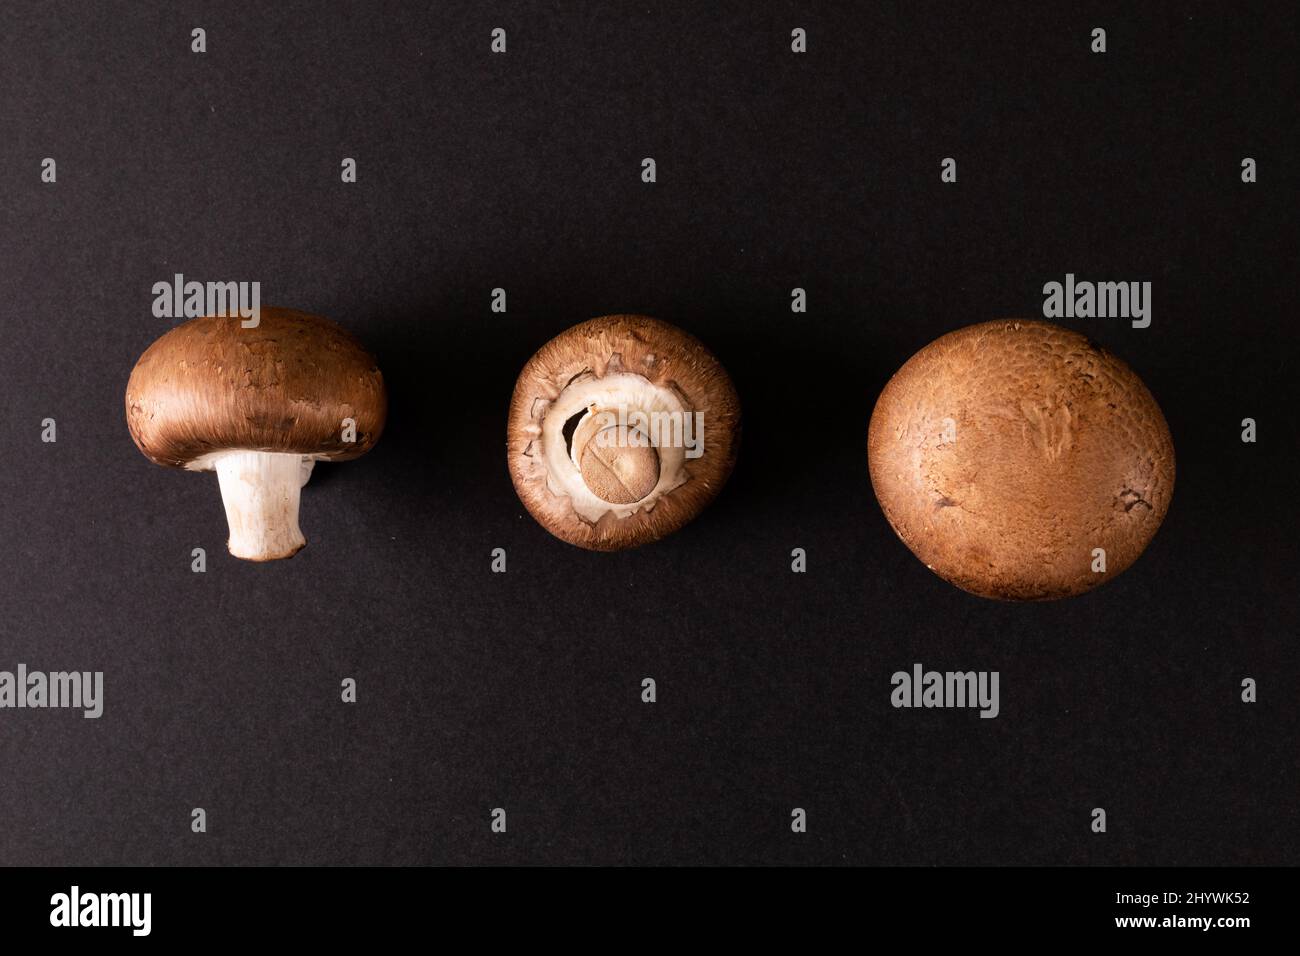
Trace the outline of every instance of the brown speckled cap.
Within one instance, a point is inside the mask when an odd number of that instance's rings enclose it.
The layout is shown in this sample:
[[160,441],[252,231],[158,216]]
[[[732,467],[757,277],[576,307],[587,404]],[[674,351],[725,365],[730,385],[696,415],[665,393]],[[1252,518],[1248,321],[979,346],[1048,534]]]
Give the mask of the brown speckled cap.
[[[345,330],[323,318],[291,309],[261,308],[259,325],[245,329],[237,316],[196,318],[167,332],[150,346],[135,365],[126,390],[126,416],[131,435],[142,452],[157,464],[189,468],[214,453],[239,449],[300,454],[323,460],[348,460],[364,454],[378,441],[386,417],[386,394],[382,375],[370,354]],[[342,441],[341,422],[355,420],[355,442]]]
[[[1125,363],[1078,333],[1044,322],[1007,320],[974,325],[943,336],[913,355],[885,386],[870,420],[868,447],[871,480],[885,516],[903,542],[940,577],[974,594],[1008,600],[1043,600],[1079,594],[1119,574],[1136,560],[1158,529],[1169,507],[1175,476],[1174,448],[1164,417],[1145,385]],[[1105,549],[1105,573],[1093,571],[1097,548]]]
[[[698,515],[717,494],[732,470],[739,445],[740,404],[729,376],[712,354],[693,336],[665,322],[639,315],[612,315],[580,323],[550,341],[529,360],[518,378],[508,413],[507,450],[509,471],[522,503],[545,528],[567,542],[593,550],[610,551],[649,543],[676,530]],[[616,430],[592,426],[592,413],[623,403],[634,409],[680,414],[703,423],[701,456],[685,458],[680,448],[639,446],[611,449],[597,440]]]

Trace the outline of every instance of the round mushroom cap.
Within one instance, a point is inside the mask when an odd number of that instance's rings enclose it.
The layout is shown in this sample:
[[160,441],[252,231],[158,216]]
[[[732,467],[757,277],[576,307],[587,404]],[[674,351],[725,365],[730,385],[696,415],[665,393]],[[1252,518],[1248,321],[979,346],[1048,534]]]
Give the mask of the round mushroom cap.
[[[887,519],[902,541],[938,576],[975,595],[1008,600],[1045,600],[1079,594],[1113,577],[1135,562],[1155,533],[1169,508],[1175,477],[1174,449],[1165,419],[1146,386],[1125,363],[1078,333],[1041,321],[995,321],[967,327],[937,339],[908,360],[886,386],[875,407],[869,427],[869,467],[874,490]],[[1105,549],[1105,573],[1094,571],[1096,549]]]
[[[539,523],[564,541],[591,550],[612,551],[652,542],[684,526],[710,503],[727,480],[737,456],[740,428],[740,402],[726,370],[699,340],[673,325],[641,315],[611,315],[580,323],[548,342],[527,362],[516,383],[508,415],[507,448],[509,470],[519,498]],[[695,434],[699,455],[683,447],[683,438]]]
[[[157,464],[199,470],[209,470],[215,454],[236,450],[299,454],[315,460],[344,460],[359,457],[376,444],[384,425],[387,403],[383,377],[372,356],[344,329],[324,318],[294,310],[264,307],[257,327],[243,328],[239,317],[207,317],[194,319],[168,331],[143,353],[129,379],[125,399],[128,427],[140,451]],[[345,441],[345,419],[355,422],[355,441]]]

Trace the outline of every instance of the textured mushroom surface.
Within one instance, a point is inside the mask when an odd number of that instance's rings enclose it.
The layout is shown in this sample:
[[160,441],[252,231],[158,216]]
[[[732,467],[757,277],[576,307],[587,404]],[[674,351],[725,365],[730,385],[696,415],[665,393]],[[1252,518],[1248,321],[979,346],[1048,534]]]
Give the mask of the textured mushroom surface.
[[510,475],[522,502],[542,525],[566,542],[593,550],[617,550],[654,541],[690,522],[715,497],[732,470],[739,445],[740,405],[727,371],[698,340],[676,327],[645,316],[615,315],[589,320],[555,337],[532,357],[518,377],[508,416],[507,452]]
[[[238,317],[199,317],[170,330],[146,349],[131,374],[126,393],[126,415],[130,432],[140,450],[156,464],[209,471],[211,454],[232,450],[296,453],[317,460],[344,460],[359,457],[376,444],[383,427],[387,406],[383,378],[373,358],[353,336],[331,321],[308,313],[278,308],[262,308],[258,327],[243,328]],[[355,422],[355,442],[343,441],[340,423],[347,418]]]
[[227,548],[237,557],[255,562],[288,558],[307,544],[298,524],[300,492],[317,460],[348,460],[366,453],[378,440],[385,421],[387,403],[383,377],[370,354],[347,332],[324,318],[288,309],[262,308],[258,325],[245,328],[238,317],[200,317],[168,331],[144,352],[130,376],[125,397],[127,425],[138,448],[154,463],[195,471],[216,471],[230,531]]
[[[1079,594],[1117,575],[1138,559],[1168,511],[1174,484],[1174,449],[1165,419],[1146,386],[1124,362],[1072,331],[1039,321],[995,321],[967,327],[939,338],[909,359],[887,384],[876,405],[869,427],[869,469],[875,493],[889,522],[902,541],[938,576],[974,594],[1008,600],[1045,600]],[[1099,573],[1096,549],[1104,549],[1105,572]]]

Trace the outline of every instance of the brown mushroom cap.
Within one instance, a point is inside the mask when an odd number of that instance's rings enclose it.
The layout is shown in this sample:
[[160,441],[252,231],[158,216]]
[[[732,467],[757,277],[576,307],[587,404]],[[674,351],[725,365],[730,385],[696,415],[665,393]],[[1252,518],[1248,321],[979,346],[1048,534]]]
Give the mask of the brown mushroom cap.
[[[381,434],[386,414],[386,395],[382,375],[370,354],[346,330],[323,318],[295,310],[265,307],[255,328],[242,328],[240,317],[200,317],[170,330],[150,346],[135,365],[126,390],[126,414],[130,432],[140,450],[156,464],[203,469],[210,455],[232,449],[299,454],[316,459],[341,460],[356,458],[372,448]],[[355,420],[355,442],[343,441],[343,420]]]
[[[611,551],[652,542],[680,528],[701,512],[719,491],[732,470],[739,446],[740,403],[728,374],[712,354],[693,336],[667,323],[639,315],[612,315],[580,323],[548,342],[526,364],[517,381],[508,414],[507,451],[510,474],[519,497],[538,522],[566,542],[592,550]],[[702,455],[675,464],[669,459],[673,449],[649,447],[633,442],[611,447],[609,440],[626,430],[583,426],[569,431],[570,445],[580,439],[573,471],[608,508],[599,514],[580,514],[549,466],[543,451],[543,431],[553,440],[565,423],[548,419],[565,408],[567,389],[600,387],[630,377],[662,391],[689,413],[702,413],[703,434]]]
[[[1146,386],[1126,364],[1077,333],[1041,321],[994,321],[964,328],[933,341],[907,361],[886,386],[875,407],[869,427],[869,468],[874,489],[885,515],[902,541],[940,577],[976,595],[1009,600],[1044,600],[1079,594],[1113,577],[1133,563],[1153,537],[1169,507],[1174,484],[1174,449],[1165,419]],[[1095,548],[1105,549],[1106,573],[1092,571]]]

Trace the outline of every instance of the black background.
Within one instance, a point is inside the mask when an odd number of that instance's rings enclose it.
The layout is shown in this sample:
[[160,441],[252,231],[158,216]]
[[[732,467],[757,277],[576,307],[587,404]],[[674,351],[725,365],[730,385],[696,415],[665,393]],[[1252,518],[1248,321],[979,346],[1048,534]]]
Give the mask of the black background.
[[[0,435],[0,668],[104,670],[106,705],[99,721],[65,711],[0,711],[0,863],[1281,863],[1297,861],[1297,607],[1295,434],[1295,20],[1278,5],[973,6],[950,4],[366,4],[3,4],[0,35]],[[1075,600],[1019,607],[972,598],[937,579],[895,539],[870,492],[864,443],[872,404],[890,373],[936,335],[987,318],[1041,315],[1044,282],[1080,279],[1153,282],[1153,325],[1137,331],[1120,319],[1064,320],[1132,363],[1165,409],[1179,458],[1173,509],[1144,557],[1116,581]],[[230,559],[216,479],[151,466],[128,438],[121,399],[134,359],[173,322],[153,318],[151,285],[178,272],[197,280],[260,280],[263,302],[315,311],[346,325],[377,354],[391,390],[389,429],[365,459],[318,469],[301,503],[306,551],[261,567]],[[655,314],[699,335],[732,372],[746,409],[741,463],[714,507],[674,537],[631,553],[589,554],[550,538],[517,503],[504,462],[505,413],[516,373],[543,341],[579,320],[620,310]],[[931,668],[1000,670],[1002,715],[891,709],[889,675],[918,661]],[[957,158],[959,183],[940,183],[940,159]],[[490,833],[491,808],[507,808],[509,833]],[[1259,704],[1239,702],[1245,676],[1259,680]],[[1108,53],[1088,52],[1094,26],[1108,29]],[[358,679],[358,704],[339,702],[342,678]],[[1259,161],[1259,183],[1240,182],[1242,157]],[[209,833],[190,833],[191,808],[206,808]],[[789,832],[794,806],[808,810],[809,833]],[[1259,420],[1259,443],[1239,441],[1245,416]],[[508,54],[488,51],[495,26],[508,30]],[[808,574],[790,573],[793,547],[808,550]],[[340,182],[342,157],[357,158],[358,183]],[[808,314],[789,311],[794,286],[808,290]],[[808,54],[789,52],[794,27],[808,30]],[[1090,832],[1092,807],[1108,810],[1108,833]],[[507,289],[509,313],[490,312],[492,288]],[[207,548],[208,572],[190,572],[191,548]],[[645,676],[658,681],[659,703],[639,702]],[[508,574],[489,573],[495,547],[508,551]],[[207,54],[189,52],[193,27],[207,30]],[[44,417],[58,420],[57,444],[39,441]],[[56,185],[39,181],[45,156],[58,160]],[[658,183],[640,182],[645,156],[658,162]]]

